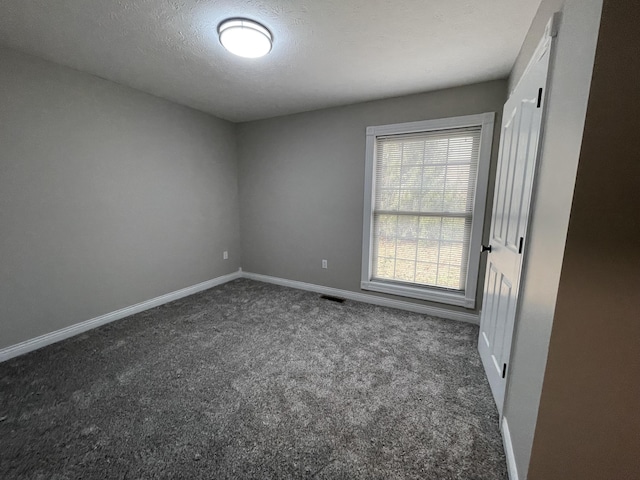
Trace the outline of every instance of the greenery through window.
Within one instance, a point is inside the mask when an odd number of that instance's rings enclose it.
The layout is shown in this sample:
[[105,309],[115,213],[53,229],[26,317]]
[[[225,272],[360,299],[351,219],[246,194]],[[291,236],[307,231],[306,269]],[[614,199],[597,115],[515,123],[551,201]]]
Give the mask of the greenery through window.
[[481,132],[481,125],[416,133],[381,136],[376,138],[375,172],[372,241],[372,279],[423,285],[458,291],[464,291],[466,281]]

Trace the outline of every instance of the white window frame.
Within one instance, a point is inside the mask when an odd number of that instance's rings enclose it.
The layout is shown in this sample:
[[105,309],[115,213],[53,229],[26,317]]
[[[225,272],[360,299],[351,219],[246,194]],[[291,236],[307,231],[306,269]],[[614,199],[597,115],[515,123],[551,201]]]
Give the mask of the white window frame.
[[[494,128],[495,112],[441,119],[367,127],[365,177],[363,236],[361,289],[464,307],[470,309],[475,309],[481,255],[480,251],[483,231]],[[406,284],[372,278],[373,226],[373,214],[375,201],[376,137],[390,135],[417,133],[466,127],[481,126],[477,176],[468,257],[467,276],[464,291],[457,292],[445,289],[415,284]]]

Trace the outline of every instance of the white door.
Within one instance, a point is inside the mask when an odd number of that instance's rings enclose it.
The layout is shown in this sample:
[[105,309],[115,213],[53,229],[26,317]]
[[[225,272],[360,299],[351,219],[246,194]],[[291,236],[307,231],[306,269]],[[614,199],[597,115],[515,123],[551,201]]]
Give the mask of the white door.
[[530,203],[542,121],[542,114],[550,52],[550,36],[547,41],[541,43],[526,72],[504,107],[490,234],[490,245],[482,247],[488,254],[478,348],[498,410],[502,411],[516,311],[523,255],[523,251],[526,247],[526,237]]

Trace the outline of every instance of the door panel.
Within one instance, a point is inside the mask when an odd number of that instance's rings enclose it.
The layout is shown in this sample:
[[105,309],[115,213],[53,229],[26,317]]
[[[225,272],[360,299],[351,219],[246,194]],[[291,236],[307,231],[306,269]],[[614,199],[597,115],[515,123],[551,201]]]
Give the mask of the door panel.
[[541,128],[543,103],[540,89],[545,89],[549,60],[549,43],[545,49],[527,71],[504,107],[502,133],[497,170],[490,238],[491,250],[488,254],[483,306],[478,347],[480,354],[498,410],[502,412],[512,339],[516,315],[517,300],[521,275],[523,246],[526,238],[533,181]]
[[485,287],[488,293],[487,298],[487,303],[484,310],[486,314],[485,322],[486,328],[481,330],[481,338],[483,339],[488,349],[492,343],[488,336],[495,331],[495,320],[497,315],[496,310],[498,306],[498,297],[495,293],[497,288],[498,272],[492,265],[488,265],[488,276]]
[[[506,208],[506,201],[507,189],[503,188],[496,192],[496,200],[494,204],[494,213],[492,219],[492,236],[501,241],[503,240],[506,228],[504,213]],[[504,139],[504,143],[500,153],[500,158],[509,157],[512,155],[513,133],[516,127],[517,120],[516,116],[518,112],[517,109],[511,109],[510,115],[507,117],[507,106],[505,106],[504,117],[506,120],[503,127],[501,141]],[[498,169],[498,177],[496,180],[497,184],[507,183],[509,162],[500,162]]]
[[527,165],[530,161],[529,154],[529,146],[534,135],[530,130],[533,120],[534,112],[537,106],[526,100],[521,103],[520,109],[521,115],[521,134],[529,134],[529,136],[519,139],[514,166],[514,178],[512,181],[510,215],[508,226],[507,243],[514,251],[518,249],[520,230],[519,226],[522,224],[522,209],[525,180],[527,173]]

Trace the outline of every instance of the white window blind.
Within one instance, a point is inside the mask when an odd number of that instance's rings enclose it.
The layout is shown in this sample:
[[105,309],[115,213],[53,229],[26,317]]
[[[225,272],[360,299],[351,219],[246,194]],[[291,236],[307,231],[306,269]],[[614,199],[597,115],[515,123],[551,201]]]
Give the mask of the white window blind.
[[464,292],[467,276],[467,272],[482,126],[448,129],[407,134],[398,134],[376,137],[375,180],[374,184],[371,273],[372,280],[382,280],[422,285]]

